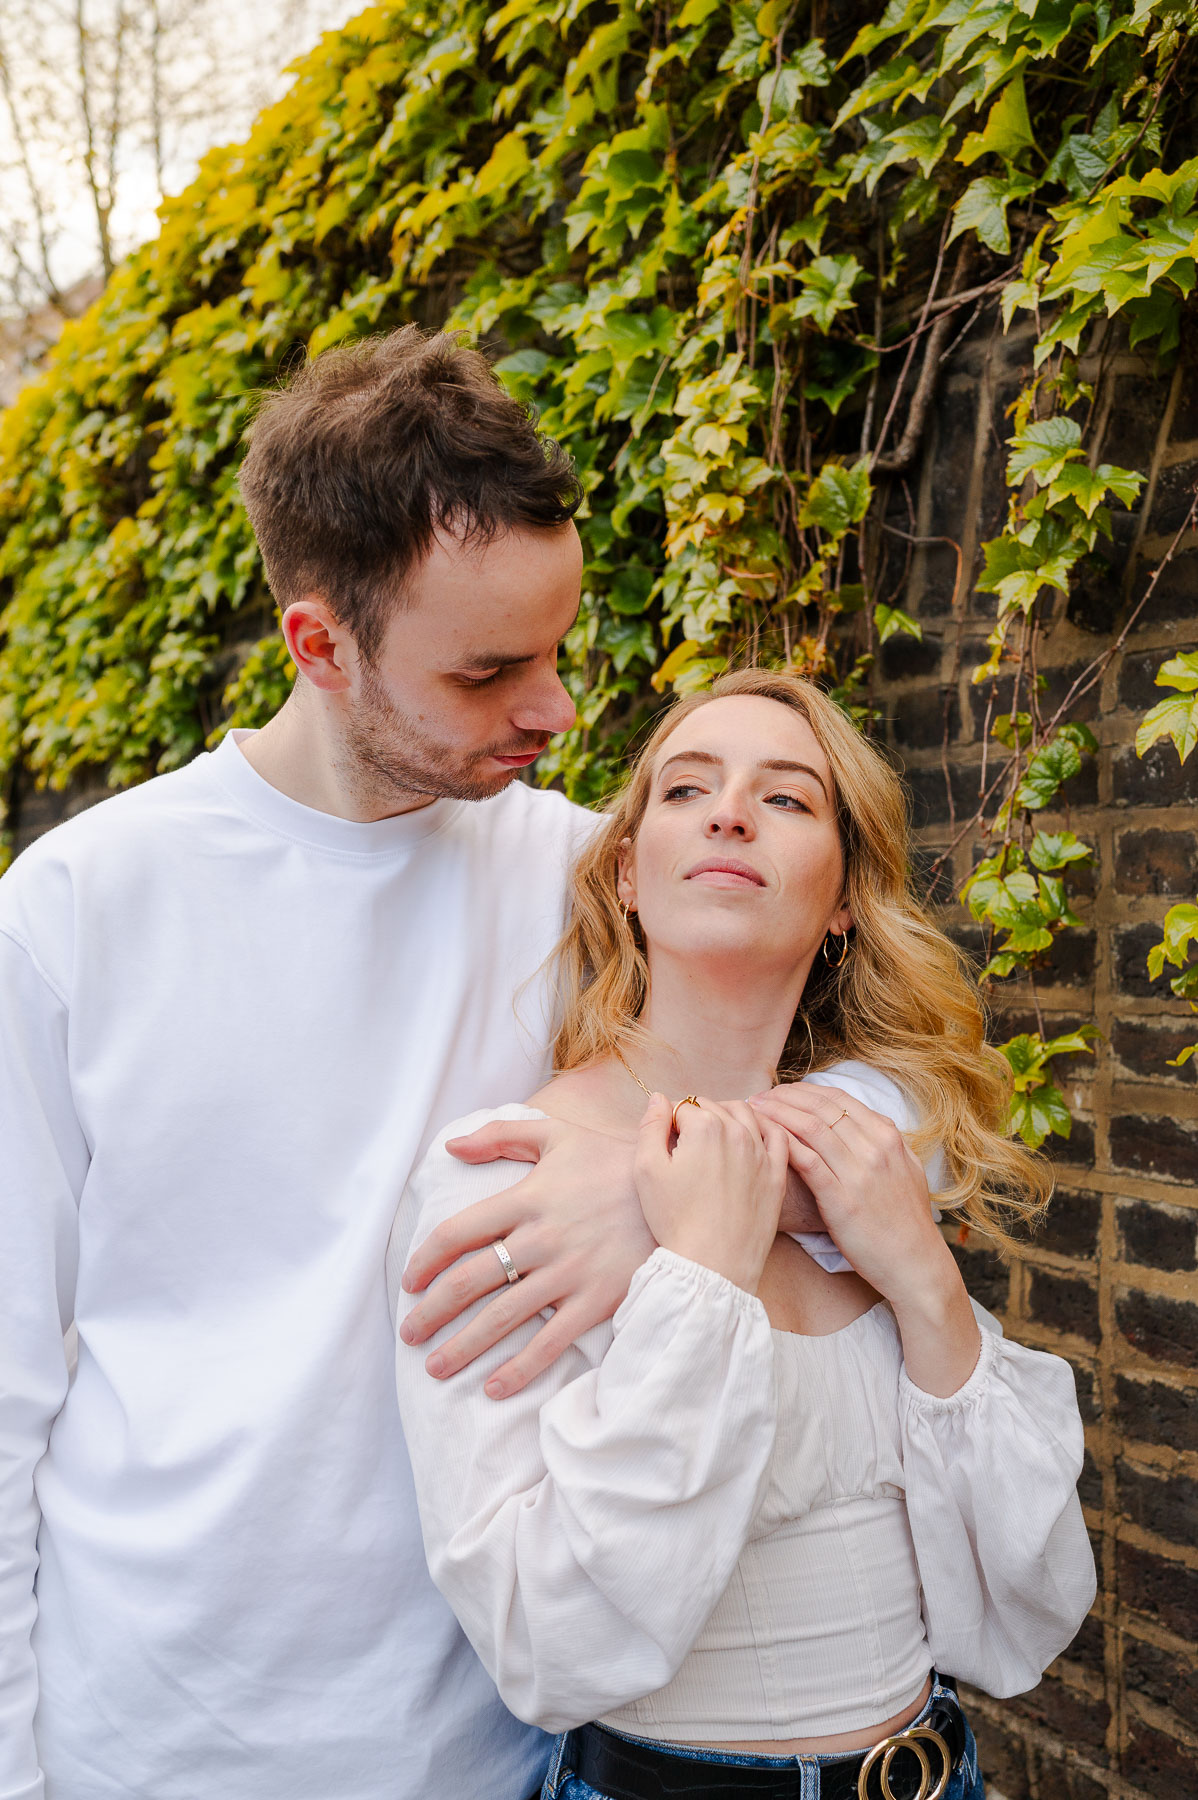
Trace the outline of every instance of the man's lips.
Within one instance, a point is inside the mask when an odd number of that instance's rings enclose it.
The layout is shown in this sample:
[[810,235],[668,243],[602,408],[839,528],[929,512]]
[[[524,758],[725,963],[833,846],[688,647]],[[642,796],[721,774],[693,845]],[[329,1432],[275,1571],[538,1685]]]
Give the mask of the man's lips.
[[511,755],[493,755],[493,759],[507,767],[519,768],[531,764],[543,752],[547,745],[542,745],[535,749]]
[[702,880],[705,885],[733,888],[749,886],[765,887],[765,880],[750,864],[729,858],[711,858],[703,861],[693,867],[686,876],[686,880]]

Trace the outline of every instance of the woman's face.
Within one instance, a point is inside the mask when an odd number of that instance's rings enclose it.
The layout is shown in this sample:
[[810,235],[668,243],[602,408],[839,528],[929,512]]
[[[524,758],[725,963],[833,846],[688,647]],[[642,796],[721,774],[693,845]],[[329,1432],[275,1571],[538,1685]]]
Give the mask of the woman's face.
[[844,873],[831,770],[812,730],[801,714],[780,702],[756,696],[731,696],[710,702],[690,713],[656,750],[648,805],[634,845],[625,845],[619,880],[619,898],[638,914],[652,963],[662,953],[688,960],[748,960],[756,971],[773,970],[780,979],[804,977],[828,930],[843,932],[852,922],[842,898]]

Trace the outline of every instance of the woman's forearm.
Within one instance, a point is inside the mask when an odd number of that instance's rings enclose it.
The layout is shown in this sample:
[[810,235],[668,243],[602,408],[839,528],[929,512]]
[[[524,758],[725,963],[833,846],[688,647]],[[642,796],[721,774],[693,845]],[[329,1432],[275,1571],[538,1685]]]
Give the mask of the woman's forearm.
[[975,1368],[981,1346],[979,1328],[963,1282],[948,1246],[939,1240],[944,1256],[935,1251],[928,1265],[921,1267],[908,1295],[901,1290],[890,1297],[902,1340],[905,1368],[911,1381],[926,1393],[946,1399],[963,1386]]

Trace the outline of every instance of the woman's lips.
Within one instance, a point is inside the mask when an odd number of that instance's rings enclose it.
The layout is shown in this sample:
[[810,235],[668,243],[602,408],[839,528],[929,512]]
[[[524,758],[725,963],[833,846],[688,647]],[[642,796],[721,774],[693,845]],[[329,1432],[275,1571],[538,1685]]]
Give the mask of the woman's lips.
[[686,879],[717,887],[727,888],[764,887],[765,883],[760,874],[749,865],[732,859],[714,859],[700,863],[690,871]]

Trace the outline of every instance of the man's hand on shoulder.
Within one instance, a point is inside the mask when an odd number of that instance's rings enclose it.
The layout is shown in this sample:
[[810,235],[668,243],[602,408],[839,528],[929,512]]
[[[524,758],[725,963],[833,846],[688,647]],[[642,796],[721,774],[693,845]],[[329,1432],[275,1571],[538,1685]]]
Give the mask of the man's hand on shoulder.
[[[634,1272],[656,1248],[639,1205],[633,1178],[634,1144],[577,1125],[549,1119],[496,1121],[465,1138],[449,1141],[450,1152],[469,1164],[508,1159],[537,1165],[521,1182],[443,1222],[411,1255],[403,1280],[407,1292],[428,1292],[403,1321],[400,1334],[406,1343],[421,1344],[483,1296],[494,1292],[495,1298],[427,1360],[428,1373],[443,1378],[456,1373],[512,1331],[551,1305],[556,1312],[521,1353],[508,1360],[486,1383],[486,1393],[496,1399],[518,1392],[591,1327],[612,1316],[626,1296]],[[521,1279],[510,1285],[491,1245],[502,1239]]]

